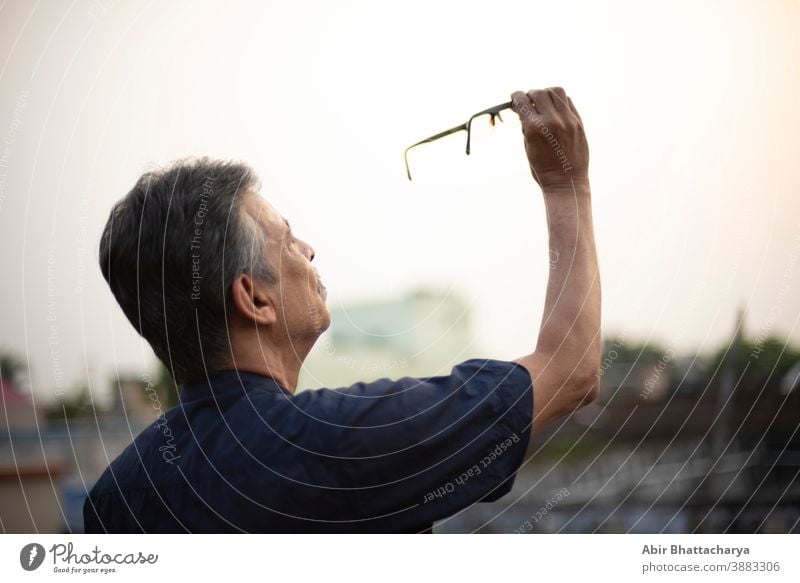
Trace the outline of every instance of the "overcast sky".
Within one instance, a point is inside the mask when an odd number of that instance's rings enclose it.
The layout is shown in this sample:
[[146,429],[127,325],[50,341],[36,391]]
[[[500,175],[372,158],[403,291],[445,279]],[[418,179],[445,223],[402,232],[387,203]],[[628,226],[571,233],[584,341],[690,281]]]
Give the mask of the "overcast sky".
[[484,121],[474,138],[472,157],[463,155],[463,135],[412,151],[414,183],[406,180],[401,154],[408,144],[462,122],[473,112],[507,100],[513,90],[562,85],[583,116],[590,145],[594,211],[602,276],[604,333],[659,341],[679,352],[713,348],[730,335],[737,305],[747,305],[747,334],[754,338],[768,333],[800,340],[800,146],[799,3],[794,1],[704,2],[399,2],[162,3],[164,2],[0,2],[0,347],[29,358],[36,390],[46,397],[87,375],[105,379],[116,364],[128,371],[152,366],[152,357],[118,309],[96,266],[97,239],[111,207],[145,170],[191,154],[246,160],[262,178],[263,194],[317,250],[316,264],[329,291],[329,305],[396,295],[424,284],[459,290],[473,309],[477,339],[489,358],[514,358],[533,349],[543,306],[548,266],[543,202],[527,168],[518,121],[511,111],[494,130]]

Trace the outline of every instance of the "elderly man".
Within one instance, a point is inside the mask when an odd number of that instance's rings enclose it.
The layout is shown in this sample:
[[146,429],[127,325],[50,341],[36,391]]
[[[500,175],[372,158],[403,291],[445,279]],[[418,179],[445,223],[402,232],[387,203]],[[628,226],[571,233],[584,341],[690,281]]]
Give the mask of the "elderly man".
[[493,501],[509,492],[533,431],[595,399],[598,388],[600,325],[600,284],[594,244],[588,174],[588,149],[580,116],[561,87],[512,93],[513,108],[520,118],[530,168],[545,197],[551,254],[561,257],[550,269],[543,320],[534,351],[512,361],[473,358],[453,367],[449,376],[385,379],[343,388],[296,391],[300,367],[319,336],[330,324],[325,290],[313,265],[314,248],[293,233],[287,220],[258,194],[258,182],[248,166],[205,159],[180,162],[163,171],[145,174],[112,211],[100,243],[100,266],[113,294],[135,328],[147,340],[181,386],[180,403],[143,432],[105,471],[86,500],[84,513],[86,532],[430,532],[433,524],[477,502]]

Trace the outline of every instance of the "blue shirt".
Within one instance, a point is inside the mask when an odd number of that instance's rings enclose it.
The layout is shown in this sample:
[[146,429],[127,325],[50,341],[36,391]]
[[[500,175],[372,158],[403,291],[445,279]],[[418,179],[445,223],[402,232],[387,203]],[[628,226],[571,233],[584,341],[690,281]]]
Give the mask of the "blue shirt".
[[345,388],[308,390],[293,395],[271,378],[241,371],[224,371],[203,382],[184,386],[180,403],[147,428],[109,466],[92,489],[84,505],[85,532],[428,532],[436,522],[474,503],[495,500],[509,492],[530,440],[533,403],[532,381],[527,369],[517,363],[473,358],[453,367],[450,375],[425,378],[382,379]]

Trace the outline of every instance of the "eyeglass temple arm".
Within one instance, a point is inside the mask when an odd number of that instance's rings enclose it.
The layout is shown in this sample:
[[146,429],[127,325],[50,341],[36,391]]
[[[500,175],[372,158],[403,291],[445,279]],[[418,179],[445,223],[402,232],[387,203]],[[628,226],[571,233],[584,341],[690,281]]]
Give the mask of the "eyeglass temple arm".
[[411,180],[411,176],[407,157],[409,150],[423,144],[428,143],[461,131],[469,131],[468,123],[465,123],[459,126],[454,127],[430,137],[416,143],[408,147],[404,152],[404,156],[408,179]]
[[470,154],[471,125],[473,120],[478,117],[484,115],[490,115],[490,124],[494,125],[496,116],[502,121],[500,114],[501,111],[511,108],[513,102],[507,102],[483,110],[471,116],[467,122],[459,126],[447,130],[425,139],[410,146],[404,151],[404,157],[408,179],[411,180],[410,170],[407,157],[409,150],[420,145],[434,141],[460,131],[467,131],[466,155]]

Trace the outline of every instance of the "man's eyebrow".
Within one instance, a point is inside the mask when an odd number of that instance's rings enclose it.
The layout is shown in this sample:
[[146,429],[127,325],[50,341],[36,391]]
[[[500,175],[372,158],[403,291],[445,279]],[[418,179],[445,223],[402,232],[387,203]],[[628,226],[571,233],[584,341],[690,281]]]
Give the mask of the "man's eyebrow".
[[284,217],[284,221],[286,225],[289,232],[290,234],[291,232],[291,227],[289,221],[285,218]]

